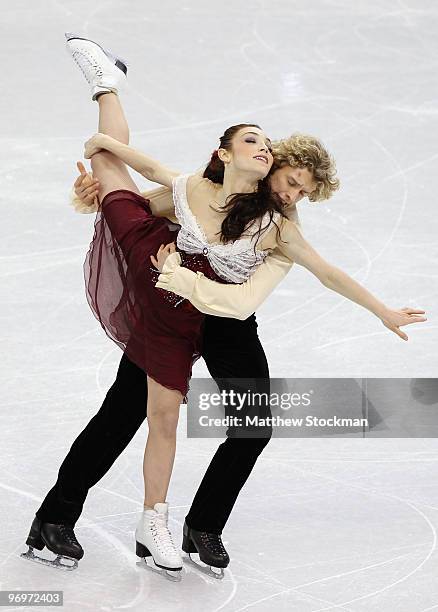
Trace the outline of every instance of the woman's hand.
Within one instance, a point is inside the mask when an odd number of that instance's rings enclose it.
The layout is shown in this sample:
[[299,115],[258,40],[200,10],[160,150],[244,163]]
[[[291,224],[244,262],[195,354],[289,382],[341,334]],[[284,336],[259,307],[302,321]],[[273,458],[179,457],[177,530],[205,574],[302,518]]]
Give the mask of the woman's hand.
[[398,328],[405,325],[427,321],[426,316],[420,316],[425,314],[424,310],[405,307],[401,309],[397,310],[388,309],[384,316],[381,317],[383,324],[389,329],[395,333],[404,340],[408,341],[408,336]]
[[105,144],[108,140],[108,135],[97,133],[91,137],[85,144],[84,157],[89,160],[93,155],[97,153],[103,149],[105,149]]
[[161,273],[163,270],[164,264],[168,256],[176,250],[174,242],[165,245],[161,245],[157,253],[157,259],[151,255],[150,257],[153,264]]
[[74,190],[76,197],[80,199],[85,204],[89,206],[93,205],[98,194],[99,188],[99,181],[94,178],[92,174],[87,172],[82,162],[78,161],[77,163],[77,167],[80,174],[74,184]]

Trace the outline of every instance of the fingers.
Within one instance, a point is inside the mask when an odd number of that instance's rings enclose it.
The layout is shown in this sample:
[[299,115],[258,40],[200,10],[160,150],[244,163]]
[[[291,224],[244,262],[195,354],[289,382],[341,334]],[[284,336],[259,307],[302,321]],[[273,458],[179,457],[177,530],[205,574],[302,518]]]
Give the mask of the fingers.
[[175,252],[175,244],[173,243],[166,244],[168,245],[161,244],[157,252],[157,258],[158,258],[165,253]]
[[172,248],[173,246],[173,251],[175,248],[174,243],[170,243],[166,245],[162,244],[160,246],[157,254],[161,253],[160,252],[165,250],[170,251]]
[[408,336],[402,331],[397,327],[392,327],[388,329],[390,329],[402,339],[406,341],[408,340]]
[[82,174],[87,174],[87,171],[85,167],[81,161],[77,161],[76,166],[77,164],[77,168],[81,175]]
[[76,196],[88,205],[94,204],[98,204],[98,196],[100,185],[98,180],[93,177],[92,173],[87,171],[84,165],[80,160],[75,163],[80,174],[74,182],[74,189]]
[[88,174],[84,176],[83,175],[83,180],[82,184],[84,187],[88,187],[92,185],[94,179]]
[[408,314],[425,314],[425,311],[421,309],[415,309],[408,307],[403,307],[405,308],[400,309]]
[[84,187],[81,191],[81,195],[87,196],[93,194],[98,193],[99,189],[99,183],[95,178],[90,185],[89,187]]
[[[402,318],[402,322],[398,323],[398,327],[408,325],[414,323],[424,322],[427,321],[427,317],[419,314],[411,314],[410,312],[406,312],[406,310],[411,310],[409,309],[401,309],[400,313],[401,312],[403,312]],[[417,311],[420,312],[425,312],[423,311]]]
[[423,322],[427,321],[427,318],[422,316],[411,316],[411,318],[407,321],[406,322],[401,324],[402,325],[407,325],[415,323]]
[[78,176],[74,184],[75,189],[76,188],[80,187],[82,185],[87,185],[87,186],[91,184],[93,180],[92,174],[87,172],[87,171],[82,162],[78,161],[76,165],[80,173],[79,178]]
[[156,257],[150,255],[151,261],[155,267],[161,272],[162,268],[167,257],[170,253],[175,251],[175,243],[170,243],[166,245],[161,244],[157,252]]
[[94,203],[98,203],[98,193],[94,193],[89,195],[84,198],[82,198],[80,199],[88,205],[90,205]]
[[74,188],[80,187],[84,179],[84,175],[82,174],[80,174],[77,178],[74,183]]
[[89,187],[85,186],[85,181],[80,185],[75,187],[75,192],[77,196],[82,200],[86,201],[87,203],[91,203],[94,197],[98,195],[100,186],[98,179],[89,179]]

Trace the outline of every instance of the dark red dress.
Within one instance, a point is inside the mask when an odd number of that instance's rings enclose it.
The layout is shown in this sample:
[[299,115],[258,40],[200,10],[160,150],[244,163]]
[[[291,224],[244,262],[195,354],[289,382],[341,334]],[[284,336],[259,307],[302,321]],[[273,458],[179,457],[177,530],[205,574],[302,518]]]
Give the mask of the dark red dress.
[[[118,190],[108,194],[104,199],[96,216],[94,236],[85,260],[84,270],[87,300],[94,314],[109,337],[125,352],[129,359],[141,368],[152,378],[167,388],[179,390],[186,397],[193,364],[200,356],[202,345],[202,328],[204,317],[190,302],[173,293],[154,287],[159,275],[150,259],[150,255],[156,256],[160,244],[176,243],[178,227],[166,218],[152,216],[148,200],[133,192],[126,190]],[[209,278],[224,283],[214,272],[205,256],[188,254],[180,251],[183,266],[202,273]]]

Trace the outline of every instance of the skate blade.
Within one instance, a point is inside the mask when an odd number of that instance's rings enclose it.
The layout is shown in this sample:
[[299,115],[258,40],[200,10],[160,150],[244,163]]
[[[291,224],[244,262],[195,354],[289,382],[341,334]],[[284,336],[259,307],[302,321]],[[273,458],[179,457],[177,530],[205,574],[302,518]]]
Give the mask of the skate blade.
[[182,570],[173,571],[164,569],[156,566],[152,559],[143,557],[141,561],[136,562],[137,567],[143,568],[160,575],[166,579],[172,582],[181,582],[182,578],[183,572]]
[[205,574],[218,580],[222,580],[225,576],[224,569],[206,565],[201,560],[193,559],[192,560],[191,553],[189,553],[188,556],[183,558],[183,561],[189,565],[196,568],[196,569]]
[[[47,566],[48,566],[65,571],[72,571],[78,568],[78,560],[73,558],[60,555],[57,555],[56,559],[52,560],[47,559],[38,556],[34,554],[32,546],[28,548],[30,549],[25,553],[21,553],[20,557],[27,560]],[[61,562],[65,560],[70,562],[69,564],[63,563]]]

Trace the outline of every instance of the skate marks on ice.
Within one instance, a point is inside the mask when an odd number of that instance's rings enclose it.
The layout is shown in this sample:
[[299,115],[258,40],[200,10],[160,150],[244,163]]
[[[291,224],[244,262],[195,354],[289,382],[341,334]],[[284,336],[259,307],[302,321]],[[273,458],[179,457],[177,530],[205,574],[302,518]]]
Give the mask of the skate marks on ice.
[[[139,498],[130,494],[133,486],[117,477],[119,491],[99,488],[90,499],[89,515],[100,519],[82,520],[77,535],[87,551],[78,572],[68,572],[69,585],[59,577],[61,573],[31,564],[25,571],[21,561],[8,563],[7,574],[13,579],[14,573],[36,588],[47,580],[65,589],[69,601],[74,588],[85,599],[85,588],[97,598],[107,591],[115,604],[135,610],[148,603],[148,609],[166,610],[165,598],[169,597],[190,602],[201,602],[205,609],[231,610],[246,609],[269,611],[274,608],[307,612],[330,609],[389,612],[396,608],[404,612],[412,612],[412,607],[402,608],[397,600],[408,597],[424,584],[424,574],[431,580],[431,564],[436,553],[436,521],[438,502],[425,488],[423,500],[416,495],[415,480],[426,482],[422,466],[438,466],[438,461],[432,442],[403,441],[405,451],[398,441],[390,441],[394,452],[385,451],[384,443],[358,458],[358,447],[352,442],[331,452],[323,451],[317,441],[306,444],[278,444],[263,457],[257,470],[257,483],[250,484],[227,528],[227,542],[230,546],[232,573],[227,569],[224,581],[218,581],[185,563],[183,581],[174,585],[160,575],[137,566],[131,537]],[[175,477],[183,479],[190,466],[190,458],[196,451],[196,440],[187,440],[187,447],[181,448],[181,462]],[[348,523],[348,513],[358,514],[358,520],[371,524],[369,531],[363,528],[363,539],[355,538]],[[187,507],[179,506],[172,510],[173,533],[181,530]],[[35,506],[39,499],[26,491],[7,486],[2,489],[25,497]],[[275,497],[279,507],[272,514],[265,504]],[[326,531],[336,531],[339,535],[327,542]],[[130,452],[133,458],[142,448],[140,441]],[[20,518],[21,536],[25,535],[28,525]],[[391,493],[399,484],[411,492]],[[392,487],[386,491],[379,490],[380,480]],[[114,592],[113,580],[122,591]],[[15,552],[17,560],[22,549]],[[140,485],[140,477],[134,483]],[[120,517],[115,511],[121,509]]]
[[[127,546],[126,541],[132,541],[135,511],[120,516],[121,522],[115,513],[101,524],[83,515],[75,531],[85,549],[85,556],[76,572],[57,571],[49,560],[50,567],[44,567],[44,562],[39,562],[39,571],[36,563],[27,563],[23,565],[20,557],[24,548],[24,541],[18,544],[0,564],[1,573],[4,585],[16,588],[25,581],[30,588],[40,588],[48,582],[53,586],[64,590],[65,596],[64,601],[71,611],[81,611],[88,608],[87,601],[90,596],[94,602],[103,597],[109,597],[112,603],[107,609],[120,606],[127,609],[143,610],[146,602],[150,610],[164,610],[168,609],[162,604],[162,598],[167,596],[163,591],[165,583],[173,582],[160,568],[154,567],[149,560],[146,568],[143,561],[137,561],[134,544]],[[208,589],[218,581],[193,569],[183,567],[181,585],[168,585],[179,591],[170,591],[168,595],[175,603],[183,597],[190,601],[194,589],[202,597],[202,584]],[[227,569],[223,587],[215,593],[214,602],[225,601],[237,588],[231,571]],[[41,500],[28,491],[6,485],[0,484],[0,488],[29,501],[25,506],[37,506]],[[25,537],[28,527],[24,518],[12,525],[17,536],[14,540]],[[107,490],[105,495],[107,507],[114,506],[112,499],[121,498],[117,494]],[[138,501],[128,495],[123,495],[123,501],[129,503],[138,510]],[[182,531],[182,522],[171,519]],[[61,575],[69,574],[68,583]],[[182,506],[181,511],[187,511],[187,506]],[[101,507],[101,503],[97,503],[96,510]],[[43,554],[51,555],[46,549]],[[113,581],[118,585],[116,590]],[[19,584],[15,581],[20,577]],[[168,610],[174,609],[171,605]]]
[[[96,129],[79,87],[58,87],[35,78],[34,44],[22,44],[24,21],[45,32],[42,58],[62,76],[67,59],[53,52],[69,16],[71,28],[102,37],[132,54],[131,91],[126,98],[139,148],[152,147],[158,158],[186,172],[200,165],[222,127],[244,118],[261,123],[274,137],[295,129],[321,135],[338,160],[343,187],[328,208],[323,204],[313,215],[304,203],[304,233],[318,233],[317,244],[330,260],[361,275],[381,298],[397,305],[398,298],[416,300],[428,310],[434,302],[435,244],[431,239],[436,221],[434,178],[424,162],[434,150],[436,79],[425,80],[427,70],[436,71],[435,33],[436,6],[423,0],[373,3],[332,0],[303,7],[288,2],[236,4],[220,12],[196,0],[177,6],[173,20],[168,19],[169,4],[158,5],[146,15],[143,4],[134,0],[114,18],[114,4],[101,2],[91,9],[85,1],[49,4],[57,10],[48,20],[47,4],[37,0],[23,11],[24,3],[4,8],[3,16],[11,22],[5,42],[20,41],[7,78],[20,79],[4,89],[3,109],[16,113],[4,130],[12,130],[17,147],[3,146],[6,160],[21,162],[0,179],[12,222],[5,223],[12,253],[35,253],[35,258],[4,259],[5,275],[12,285],[6,300],[5,344],[12,349],[12,362],[3,371],[8,392],[4,426],[14,442],[2,456],[10,455],[12,476],[2,477],[5,483],[44,494],[38,483],[58,461],[57,445],[38,425],[48,413],[54,418],[62,395],[65,405],[57,417],[61,439],[70,441],[72,425],[78,432],[99,402],[83,402],[84,390],[92,388],[87,377],[73,378],[68,372],[88,354],[88,369],[93,369],[109,346],[88,315],[82,293],[81,267],[92,220],[72,216],[66,201],[83,140]],[[82,521],[78,533],[87,550],[77,572],[55,572],[19,560],[35,500],[21,506],[11,497],[16,516],[2,515],[1,571],[3,588],[40,587],[49,580],[66,589],[70,612],[116,608],[162,612],[184,602],[188,609],[314,612],[320,608],[356,612],[423,612],[437,607],[434,535],[426,520],[405,502],[410,501],[436,526],[438,502],[434,495],[432,471],[420,494],[398,491],[399,501],[372,495],[365,522],[381,516],[392,538],[381,536],[352,549],[349,529],[328,512],[314,515],[317,535],[313,536],[305,512],[298,516],[295,506],[332,504],[334,487],[341,503],[354,514],[349,488],[316,476],[331,459],[312,444],[305,448],[311,470],[296,471],[303,458],[294,453],[285,479],[271,462],[269,475],[256,468],[253,487],[242,496],[227,529],[233,569],[221,583],[187,566],[183,582],[175,585],[136,568],[134,550],[127,536],[134,522],[116,516],[139,506],[108,493],[89,496],[88,522]],[[357,376],[359,359],[371,362],[369,376],[384,368],[386,376],[424,376],[426,359],[433,363],[436,347],[418,326],[406,346],[389,336],[351,304],[325,312],[338,302],[292,270],[278,293],[264,304],[259,320],[263,341],[277,338],[281,346],[266,345],[273,375]],[[425,455],[419,445],[391,463],[406,464],[397,484],[416,488],[416,467],[436,460],[436,449]],[[332,459],[337,471],[358,484],[371,477],[357,471],[354,452]],[[271,522],[264,493],[265,475],[276,484],[275,496],[288,515]],[[169,63],[166,87],[162,87],[163,28],[177,50]],[[377,454],[367,464],[372,474],[371,491],[381,481],[390,463]],[[327,555],[317,537],[334,528],[344,542]],[[234,70],[225,76],[215,61],[223,40]],[[108,486],[129,495],[131,485],[117,467]],[[261,527],[283,525],[282,539],[257,541]],[[291,303],[311,306],[289,314],[296,332],[285,341],[282,337]],[[216,66],[214,88],[189,75]],[[131,475],[142,450],[138,443],[127,456],[126,475]],[[13,320],[31,321],[33,336],[22,336]],[[400,516],[400,534],[390,525],[398,505],[411,513]],[[17,456],[35,468],[24,484]],[[253,499],[259,522],[249,522],[245,504]],[[194,469],[176,476],[190,488]],[[29,82],[39,102],[34,111],[28,99]],[[384,185],[397,171],[401,180],[389,191]],[[337,593],[341,581],[350,581],[350,595]],[[76,115],[66,124],[66,108],[78,108]],[[185,461],[196,444],[179,449]],[[385,257],[368,264],[386,243]],[[388,292],[390,273],[404,277],[390,280],[397,294]],[[43,241],[58,259],[40,252]],[[36,150],[23,148],[24,141],[38,144]],[[364,128],[382,144],[384,149],[366,135]],[[42,437],[37,445],[33,435],[34,427]],[[47,326],[45,335],[36,334],[42,324]],[[69,378],[66,388],[54,381]],[[176,503],[188,503],[182,492]],[[177,73],[186,77],[183,90]],[[294,558],[285,562],[285,548]],[[334,242],[344,245],[334,254]],[[167,82],[172,83],[173,95],[169,96]],[[104,512],[112,518],[96,520]]]
[[[142,572],[128,571],[135,567],[136,556],[133,551],[118,537],[107,528],[88,518],[83,514],[76,533],[85,532],[92,535],[91,540],[85,536],[80,537],[87,545],[86,556],[80,563],[85,565],[74,572],[66,571],[66,567],[58,567],[49,559],[27,564],[27,571],[22,564],[22,557],[35,561],[26,553],[19,554],[25,548],[24,540],[5,556],[0,563],[1,588],[14,589],[28,588],[37,590],[50,583],[52,588],[65,590],[64,603],[73,612],[79,612],[85,609],[96,609],[96,601],[105,601],[108,593],[113,593],[113,602],[117,601],[118,596],[123,592],[121,604],[128,609],[139,610],[144,608],[144,602],[147,601],[150,584]],[[0,488],[31,501],[33,508],[43,501],[28,491],[0,483]],[[18,530],[25,539],[28,526],[23,519],[13,526],[16,537],[14,541],[20,537]],[[116,581],[116,589],[112,588],[107,579],[111,574]],[[112,610],[112,605],[100,607],[97,609]],[[116,566],[109,564],[107,559],[115,559]],[[136,594],[130,599],[125,598],[127,593]],[[42,565],[41,570],[36,570],[36,565]],[[69,575],[68,581],[64,580],[63,575]],[[45,554],[50,555],[49,551],[45,550]],[[125,571],[125,576],[119,578]],[[28,520],[33,520],[29,515]]]
[[[353,447],[349,457],[330,455],[314,460],[309,456],[301,460],[299,451],[293,459],[274,460],[270,466],[280,472],[283,466],[292,471],[297,483],[293,492],[284,495],[285,500],[291,496],[290,513],[280,512],[278,516],[264,515],[258,529],[262,533],[266,530],[282,533],[284,542],[290,542],[286,552],[294,562],[281,564],[275,555],[264,555],[267,570],[258,563],[249,563],[241,558],[234,566],[235,576],[239,583],[243,577],[238,568],[243,565],[248,573],[276,589],[274,593],[253,600],[234,611],[248,610],[293,609],[316,612],[340,609],[355,611],[389,612],[395,609],[406,612],[431,610],[438,595],[434,579],[436,573],[438,500],[435,494],[435,503],[429,503],[427,496],[430,470],[424,470],[420,463],[436,465],[438,460],[435,452],[414,452],[412,465],[417,472],[418,483],[408,486],[403,480],[410,462],[407,452],[403,460],[397,456],[397,447],[394,443],[395,466],[392,470],[391,453],[370,453],[371,474],[362,469]],[[282,537],[271,538],[271,550],[280,549]],[[300,601],[301,595],[314,598],[313,603]],[[378,469],[377,463],[387,466],[386,472]],[[342,542],[336,540],[332,533],[339,533]],[[350,515],[343,510],[343,506],[352,508]],[[319,494],[312,485],[319,481]],[[321,528],[324,522],[328,531],[327,536]],[[267,548],[262,539],[260,549]],[[382,488],[382,482],[387,484],[387,491]],[[295,550],[291,544],[296,536]],[[333,464],[325,470],[325,463]],[[322,605],[314,605],[319,598]],[[398,490],[403,485],[407,492]],[[319,547],[313,544],[319,540]]]

